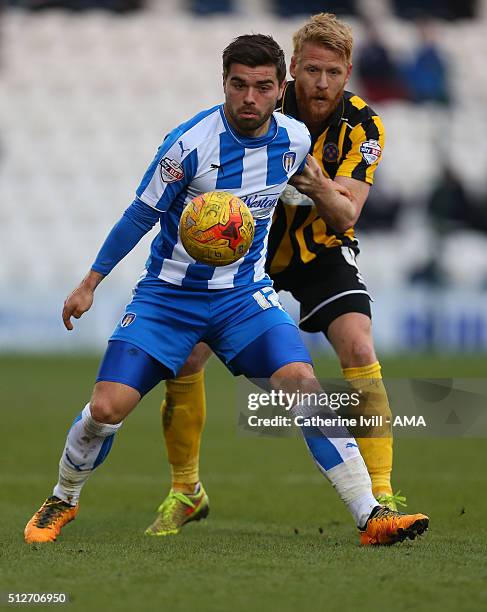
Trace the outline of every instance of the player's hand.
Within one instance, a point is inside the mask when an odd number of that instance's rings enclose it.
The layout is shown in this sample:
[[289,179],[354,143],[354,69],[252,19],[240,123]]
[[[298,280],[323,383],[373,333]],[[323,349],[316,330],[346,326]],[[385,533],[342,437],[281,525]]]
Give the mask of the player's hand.
[[87,311],[89,310],[92,305],[94,297],[94,291],[90,288],[86,287],[82,284],[73,291],[65,300],[62,315],[63,322],[67,330],[73,330],[73,324],[71,321],[71,317],[78,319]]
[[301,192],[315,200],[329,191],[335,191],[352,200],[352,196],[349,190],[343,186],[329,178],[325,177],[317,161],[312,155],[308,154],[306,159],[306,163],[303,172],[295,175],[288,182]]
[[73,325],[71,321],[71,317],[78,319],[91,307],[93,302],[95,289],[103,279],[104,275],[91,269],[81,282],[79,286],[66,298],[62,313],[62,318],[66,329],[73,330]]

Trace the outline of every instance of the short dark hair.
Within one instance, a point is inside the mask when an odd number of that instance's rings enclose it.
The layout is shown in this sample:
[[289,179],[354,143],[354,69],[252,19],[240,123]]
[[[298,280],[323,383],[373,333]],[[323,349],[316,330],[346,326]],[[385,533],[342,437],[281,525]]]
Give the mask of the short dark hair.
[[224,49],[222,57],[223,63],[223,75],[225,79],[232,64],[237,63],[247,66],[252,67],[267,65],[274,65],[276,68],[276,75],[279,83],[282,83],[286,77],[286,65],[284,53],[280,46],[270,35],[257,34],[241,35],[236,38]]

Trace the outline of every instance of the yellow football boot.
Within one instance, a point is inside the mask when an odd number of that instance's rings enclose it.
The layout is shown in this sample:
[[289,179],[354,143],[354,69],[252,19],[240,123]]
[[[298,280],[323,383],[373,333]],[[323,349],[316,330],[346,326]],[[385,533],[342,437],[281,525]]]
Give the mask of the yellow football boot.
[[172,490],[170,492],[158,509],[158,516],[152,525],[146,529],[145,534],[153,536],[160,536],[173,535],[177,534],[184,525],[192,521],[198,521],[207,517],[209,513],[209,502],[208,497],[201,483],[198,492],[194,494],[186,494]]

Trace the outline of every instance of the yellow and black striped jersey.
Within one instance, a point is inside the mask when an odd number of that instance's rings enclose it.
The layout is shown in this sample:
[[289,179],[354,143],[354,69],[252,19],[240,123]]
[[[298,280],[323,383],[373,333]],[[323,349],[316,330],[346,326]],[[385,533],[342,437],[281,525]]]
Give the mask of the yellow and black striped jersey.
[[[312,152],[327,177],[333,179],[337,176],[346,176],[372,184],[384,144],[384,129],[381,119],[360,97],[350,92],[345,92],[336,109],[329,118],[322,132],[312,141]],[[353,227],[341,234],[326,225],[325,221],[318,215],[311,199],[289,185],[282,195],[274,214],[269,240],[269,247],[267,259],[267,271],[274,277],[288,273],[292,274],[296,266],[306,265],[321,255],[326,255],[327,249],[343,246],[356,247],[357,243]],[[282,101],[281,111],[299,120],[294,81],[289,81],[286,86]]]

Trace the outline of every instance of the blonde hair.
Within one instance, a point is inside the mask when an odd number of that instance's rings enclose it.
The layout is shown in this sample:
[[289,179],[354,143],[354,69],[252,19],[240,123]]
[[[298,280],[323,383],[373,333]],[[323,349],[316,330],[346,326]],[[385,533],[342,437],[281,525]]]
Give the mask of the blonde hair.
[[336,52],[346,63],[350,64],[352,59],[353,39],[351,27],[337,19],[335,14],[328,13],[321,13],[312,16],[293,36],[294,56],[298,59],[304,43],[309,42],[320,44]]

